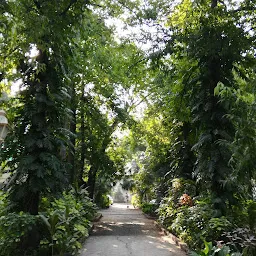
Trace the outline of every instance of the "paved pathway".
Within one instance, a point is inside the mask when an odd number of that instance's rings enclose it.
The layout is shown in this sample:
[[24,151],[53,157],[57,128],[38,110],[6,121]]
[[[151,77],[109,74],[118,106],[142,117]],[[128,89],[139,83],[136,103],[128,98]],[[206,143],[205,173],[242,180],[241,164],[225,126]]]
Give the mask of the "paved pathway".
[[91,236],[87,239],[81,254],[81,256],[184,256],[185,254],[171,242],[169,238],[160,233],[154,225],[153,220],[148,219],[142,214],[140,210],[134,209],[130,205],[128,209],[126,204],[115,204],[108,209],[101,211],[103,217],[99,222],[95,223],[95,227]]

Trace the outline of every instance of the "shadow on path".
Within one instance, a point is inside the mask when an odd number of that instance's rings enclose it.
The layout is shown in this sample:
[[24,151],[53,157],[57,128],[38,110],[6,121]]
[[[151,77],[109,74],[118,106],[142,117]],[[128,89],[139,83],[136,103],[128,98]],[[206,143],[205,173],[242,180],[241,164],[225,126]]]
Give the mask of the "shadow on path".
[[154,225],[154,221],[146,218],[139,209],[134,209],[130,204],[128,209],[126,204],[115,204],[106,210],[102,210],[103,217],[99,222],[95,223],[95,227],[91,235],[87,240],[82,251],[81,256],[175,256],[173,255],[181,256],[185,255],[172,241],[161,233]]

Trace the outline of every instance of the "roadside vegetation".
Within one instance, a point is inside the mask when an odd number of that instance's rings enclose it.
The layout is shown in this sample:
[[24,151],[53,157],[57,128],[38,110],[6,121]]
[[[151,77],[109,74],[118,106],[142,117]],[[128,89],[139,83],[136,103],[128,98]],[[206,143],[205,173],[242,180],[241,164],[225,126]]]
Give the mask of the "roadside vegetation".
[[254,1],[185,0],[181,1],[137,1],[31,0],[3,0],[0,4],[0,107],[6,111],[9,123],[9,133],[0,146],[1,174],[8,178],[1,184],[0,205],[0,255],[78,255],[83,242],[88,235],[98,207],[109,207],[109,195],[116,183],[121,181],[123,187],[133,193],[132,203],[157,218],[161,225],[188,244],[194,255],[239,255],[256,256],[256,138],[255,83],[256,79],[255,36],[256,7]]

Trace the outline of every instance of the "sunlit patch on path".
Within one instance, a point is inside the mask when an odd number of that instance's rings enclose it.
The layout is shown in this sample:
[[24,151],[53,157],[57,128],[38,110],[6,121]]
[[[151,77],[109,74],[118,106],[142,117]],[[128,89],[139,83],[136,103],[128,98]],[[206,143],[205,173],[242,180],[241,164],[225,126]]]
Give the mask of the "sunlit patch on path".
[[110,209],[102,211],[103,217],[100,222],[96,223],[92,234],[86,242],[83,250],[81,256],[175,256],[173,255],[184,256],[185,254],[158,231],[154,225],[153,220],[148,220],[138,209],[134,209],[130,204],[128,209],[126,204],[114,204]]

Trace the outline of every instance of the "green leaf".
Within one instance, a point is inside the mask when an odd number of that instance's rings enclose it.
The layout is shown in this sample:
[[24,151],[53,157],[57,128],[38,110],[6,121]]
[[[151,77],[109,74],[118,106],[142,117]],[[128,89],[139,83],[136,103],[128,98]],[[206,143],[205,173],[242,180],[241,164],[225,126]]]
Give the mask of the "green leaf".
[[49,231],[51,228],[51,226],[48,220],[44,215],[40,214],[39,213],[39,217],[43,220],[44,224],[48,227]]

